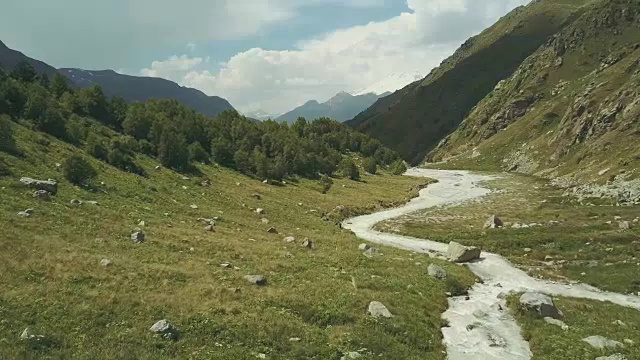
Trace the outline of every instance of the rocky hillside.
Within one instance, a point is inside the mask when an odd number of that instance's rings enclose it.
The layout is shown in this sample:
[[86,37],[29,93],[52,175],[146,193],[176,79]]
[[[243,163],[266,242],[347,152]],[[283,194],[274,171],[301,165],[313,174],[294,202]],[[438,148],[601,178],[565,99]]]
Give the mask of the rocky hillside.
[[199,113],[208,116],[215,116],[226,110],[234,110],[227,100],[217,96],[209,96],[196,89],[181,86],[171,81],[159,78],[130,76],[117,73],[111,70],[97,71],[90,71],[78,69],[61,69],[60,72],[66,76],[71,82],[81,88],[89,87],[95,84],[99,84],[107,96],[120,96],[129,102],[142,102],[152,99],[174,99]]
[[429,160],[448,160],[468,166],[532,173],[552,178],[570,175],[565,181],[601,180],[605,182],[620,174],[619,178],[637,178],[636,169],[640,168],[640,148],[638,144],[640,103],[640,2],[627,0],[593,1],[572,21],[523,62],[513,74],[502,81],[478,104],[455,132],[445,139],[429,156]]
[[426,153],[433,149],[443,137],[454,131],[471,109],[489,93],[499,81],[508,77],[518,68],[520,64],[579,12],[586,0],[543,0],[533,2],[529,6],[517,8],[482,33],[468,40],[450,57],[424,79],[413,83],[389,96],[379,100],[371,107],[348,123],[355,128],[379,139],[385,144],[395,149],[406,159],[416,163],[422,161]]
[[285,121],[292,124],[297,118],[302,117],[309,119],[315,119],[325,117],[333,119],[342,122],[351,119],[371,105],[379,98],[388,94],[377,95],[373,93],[369,93],[355,96],[345,92],[341,92],[336,95],[324,103],[320,103],[316,100],[312,100],[297,108],[289,112],[284,114],[277,118],[278,121]]

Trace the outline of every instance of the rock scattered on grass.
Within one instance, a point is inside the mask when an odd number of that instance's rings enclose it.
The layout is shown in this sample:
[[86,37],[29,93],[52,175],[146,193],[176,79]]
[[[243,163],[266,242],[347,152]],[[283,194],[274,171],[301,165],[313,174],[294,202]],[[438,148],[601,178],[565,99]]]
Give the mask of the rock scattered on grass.
[[305,238],[301,245],[301,246],[309,249],[313,249],[315,246],[312,240]]
[[554,325],[559,327],[563,330],[567,331],[569,328],[570,327],[563,322],[563,321],[549,317],[545,317],[544,320],[547,323],[551,325]]
[[619,223],[619,229],[624,231],[632,229],[631,228],[631,226],[629,222],[627,221],[622,221],[620,222]]
[[295,242],[295,238],[293,236],[290,236],[286,237],[282,240],[286,243],[293,243]]
[[140,230],[135,230],[131,235],[131,239],[135,244],[139,244],[144,242],[146,237],[144,232]]
[[606,338],[602,336],[596,335],[598,336],[592,336],[582,339],[583,342],[585,342],[591,346],[596,349],[603,349],[610,348],[612,349],[620,347],[624,347],[624,345],[620,342]]
[[18,215],[22,217],[29,217],[33,215],[34,211],[33,209],[26,209],[26,210],[18,212]]
[[368,311],[370,315],[377,318],[378,317],[390,318],[394,316],[390,312],[386,307],[386,306],[381,303],[377,301],[373,301],[369,304],[368,309]]
[[258,214],[261,215],[265,213],[265,210],[262,208],[258,208],[254,211]]
[[226,263],[222,263],[220,266],[225,269],[233,269],[233,267],[232,263],[228,262],[224,262]]
[[193,209],[198,209],[199,207],[197,205],[193,204],[189,206]]
[[447,256],[451,262],[461,263],[470,262],[479,259],[481,254],[481,249],[477,247],[467,246],[462,245],[456,242],[450,242],[448,248],[447,252]]
[[269,224],[270,221],[266,218],[262,218],[261,221],[263,224]]
[[100,265],[104,267],[108,267],[112,265],[112,261],[108,259],[103,259],[100,261]]
[[257,200],[262,200],[262,196],[260,194],[255,193],[251,195],[251,196]]
[[365,243],[361,243],[363,244],[360,244],[358,248],[360,249],[358,250],[364,251],[368,250],[372,247],[371,246]]
[[501,228],[504,225],[502,221],[498,216],[494,215],[490,217],[485,221],[484,228],[487,229]]
[[214,226],[210,224],[210,225],[205,226],[204,229],[207,232],[213,232],[214,230]]
[[377,249],[378,248],[370,247],[365,251],[364,250],[363,255],[369,258],[372,258],[380,255]]
[[613,354],[615,355],[597,357],[596,360],[627,360],[627,358],[622,354]]
[[155,334],[156,334],[167,340],[177,340],[178,336],[177,330],[168,320],[164,319],[158,321],[154,324],[152,326],[149,330]]
[[51,199],[51,195],[48,191],[44,190],[36,190],[33,194],[33,198],[43,201],[50,201]]
[[435,264],[430,264],[427,269],[427,271],[428,275],[434,278],[441,280],[445,280],[447,277],[447,273],[445,269]]
[[277,234],[278,232],[276,228],[272,227],[268,229],[267,232],[273,234]]
[[58,185],[57,181],[51,179],[47,180],[39,180],[26,177],[22,177],[20,180],[21,183],[30,188],[38,190],[43,190],[48,192],[54,195],[57,194],[58,189]]
[[527,292],[520,297],[519,301],[521,309],[526,311],[538,318],[545,318],[547,317],[555,319],[561,319],[563,316],[560,310],[555,305],[551,297],[541,293]]
[[82,201],[77,199],[73,199],[70,201],[70,205],[74,206],[78,206],[82,205]]
[[247,275],[243,277],[246,281],[254,285],[260,286],[264,286],[267,284],[267,280],[265,276],[261,275]]

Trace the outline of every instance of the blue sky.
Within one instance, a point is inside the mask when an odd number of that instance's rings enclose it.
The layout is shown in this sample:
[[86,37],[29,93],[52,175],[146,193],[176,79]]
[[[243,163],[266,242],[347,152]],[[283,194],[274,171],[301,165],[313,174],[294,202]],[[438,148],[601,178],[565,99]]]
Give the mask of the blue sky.
[[262,110],[273,113],[282,113],[311,99],[323,101],[340,91],[354,91],[384,80],[391,73],[406,72],[426,74],[465,40],[491,24],[516,6],[524,4],[529,0],[183,0],[112,0],[106,1],[72,0],[18,0],[6,2],[0,15],[0,39],[9,46],[57,67],[77,67],[87,69],[113,69],[127,74],[163,77],[203,91],[208,94],[223,96],[241,111]]

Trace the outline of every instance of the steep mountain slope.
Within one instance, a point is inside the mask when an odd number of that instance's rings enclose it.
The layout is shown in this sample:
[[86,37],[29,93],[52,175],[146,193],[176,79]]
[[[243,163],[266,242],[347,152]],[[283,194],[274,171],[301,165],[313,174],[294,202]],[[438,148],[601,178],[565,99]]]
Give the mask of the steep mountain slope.
[[11,49],[5,45],[1,40],[0,43],[0,66],[6,70],[9,71],[15,67],[19,63],[23,61],[27,62],[33,67],[36,72],[40,74],[44,74],[51,78],[57,73],[57,69],[43,62],[29,57],[18,51]]
[[208,96],[199,90],[180,86],[172,81],[159,78],[141,77],[119,74],[112,70],[92,71],[65,68],[60,70],[69,80],[81,88],[89,87],[96,83],[100,85],[107,96],[120,96],[129,102],[143,102],[149,99],[173,99],[204,115],[214,116],[226,110],[234,110],[227,100],[216,96]]
[[378,99],[383,96],[387,95],[387,92],[380,95],[371,93],[355,96],[344,92],[340,92],[329,100],[323,103],[313,100],[309,101],[303,105],[289,112],[284,114],[277,118],[278,121],[285,121],[292,124],[297,118],[302,117],[309,119],[316,119],[322,117],[326,117],[343,122],[351,119],[359,113],[369,107]]
[[424,73],[412,72],[395,72],[380,80],[362,89],[356,91],[351,94],[356,95],[362,95],[371,93],[378,94],[383,94],[387,92],[391,93],[403,88],[409,84],[421,79],[424,78]]
[[385,144],[395,149],[403,156],[414,163],[420,162],[426,153],[435,147],[442,138],[454,130],[473,107],[489,93],[499,81],[510,76],[521,63],[567,22],[587,0],[541,0],[516,9],[479,35],[468,40],[450,57],[424,79],[413,83],[389,96],[379,100],[371,107],[349,122],[350,125],[379,139]]
[[640,149],[638,145],[640,104],[640,2],[624,0],[599,0],[588,5],[582,16],[557,34],[523,63],[513,75],[501,82],[471,113],[458,130],[444,140],[428,157],[432,160],[443,160],[462,154],[456,160],[477,166],[499,168],[554,177],[572,173],[576,179],[608,179],[613,175],[623,172],[625,176],[638,177],[634,170],[640,168]]

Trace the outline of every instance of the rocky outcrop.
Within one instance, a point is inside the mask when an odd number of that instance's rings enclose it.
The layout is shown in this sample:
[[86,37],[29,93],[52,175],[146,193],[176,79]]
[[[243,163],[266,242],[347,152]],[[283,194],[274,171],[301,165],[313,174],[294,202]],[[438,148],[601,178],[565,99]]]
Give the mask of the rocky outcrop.
[[465,246],[460,244],[456,242],[450,242],[447,251],[447,257],[450,261],[458,263],[462,263],[469,262],[479,259],[481,254],[481,249],[477,247]]
[[33,189],[46,191],[54,195],[58,193],[58,185],[57,181],[51,179],[47,180],[39,180],[26,177],[22,177],[20,180],[21,183],[28,187]]
[[520,308],[537,318],[546,318],[561,319],[563,316],[550,297],[544,294],[540,293],[527,292],[522,295],[519,300]]

